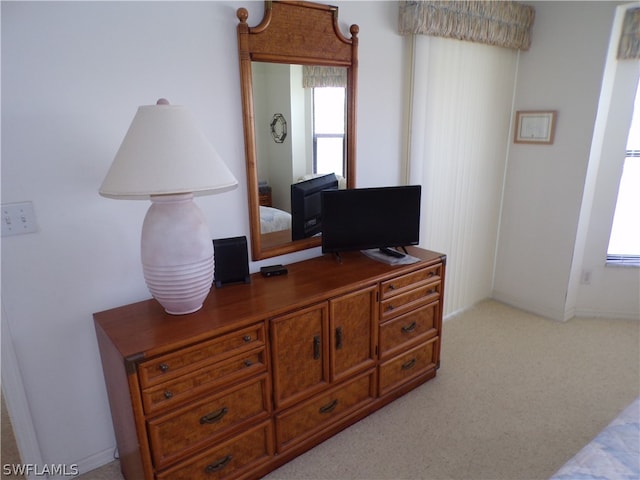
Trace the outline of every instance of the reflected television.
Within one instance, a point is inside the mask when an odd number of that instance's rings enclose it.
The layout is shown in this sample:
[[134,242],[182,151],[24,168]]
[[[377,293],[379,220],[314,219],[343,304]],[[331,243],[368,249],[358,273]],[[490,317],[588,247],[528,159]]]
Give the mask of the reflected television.
[[321,199],[321,192],[328,190],[338,190],[338,181],[335,173],[319,176],[308,180],[292,184],[291,189],[292,240],[299,240],[319,234],[322,230]]

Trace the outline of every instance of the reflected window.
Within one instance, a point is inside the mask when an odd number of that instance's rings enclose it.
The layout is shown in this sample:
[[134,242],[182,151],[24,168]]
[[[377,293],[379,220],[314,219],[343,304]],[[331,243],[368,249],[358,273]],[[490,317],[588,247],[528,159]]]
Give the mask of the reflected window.
[[640,223],[638,219],[638,208],[640,204],[640,160],[640,84],[635,99],[632,123],[628,137],[623,171],[620,182],[614,217],[607,254],[607,262],[640,266]]
[[334,173],[344,176],[345,152],[345,88],[339,87],[315,87],[313,91],[313,163],[314,173],[321,174]]

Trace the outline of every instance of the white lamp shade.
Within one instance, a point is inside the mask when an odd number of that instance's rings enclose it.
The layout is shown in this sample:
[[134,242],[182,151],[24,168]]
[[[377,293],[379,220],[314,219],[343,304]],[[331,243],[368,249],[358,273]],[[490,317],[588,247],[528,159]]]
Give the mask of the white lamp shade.
[[127,199],[151,199],[152,203],[142,226],[141,253],[145,280],[151,292],[169,314],[191,314],[201,308],[213,281],[214,264],[213,245],[204,216],[192,200],[193,196],[225,191],[237,186],[237,181],[196,125],[191,113],[184,107],[170,105],[162,98],[157,105],[139,107],[137,112],[99,192],[104,197]]
[[183,106],[159,104],[139,107],[121,146],[99,191],[100,195],[111,198],[132,199],[147,199],[152,195],[164,195],[191,192],[195,195],[202,195],[230,189],[237,185],[237,181],[209,142],[198,128],[189,110]]

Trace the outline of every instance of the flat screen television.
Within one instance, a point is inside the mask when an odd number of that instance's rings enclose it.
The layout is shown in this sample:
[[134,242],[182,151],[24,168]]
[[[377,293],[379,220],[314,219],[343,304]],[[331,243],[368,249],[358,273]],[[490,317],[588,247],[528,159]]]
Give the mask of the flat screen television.
[[338,253],[342,251],[397,247],[403,247],[419,244],[421,187],[417,185],[410,186],[363,188],[330,191],[322,193],[322,251]]
[[332,173],[300,182],[291,185],[291,217],[292,240],[298,240],[313,236],[322,231],[321,200],[321,192],[328,190],[338,190],[338,181],[336,175]]

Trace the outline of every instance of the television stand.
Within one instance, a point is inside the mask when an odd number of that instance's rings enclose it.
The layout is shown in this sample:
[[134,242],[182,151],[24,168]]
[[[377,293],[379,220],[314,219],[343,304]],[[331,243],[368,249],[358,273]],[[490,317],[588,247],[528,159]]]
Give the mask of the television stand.
[[414,264],[384,265],[356,252],[342,252],[343,265],[326,255],[287,265],[288,274],[270,278],[254,273],[249,284],[240,283],[212,290],[200,311],[178,317],[167,314],[158,302],[152,299],[94,314],[94,320],[123,476],[127,480],[160,480],[195,479],[256,480],[435,377],[440,363],[445,255],[417,248],[409,248],[409,254],[418,260]]

